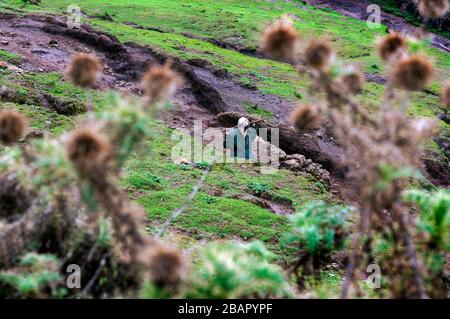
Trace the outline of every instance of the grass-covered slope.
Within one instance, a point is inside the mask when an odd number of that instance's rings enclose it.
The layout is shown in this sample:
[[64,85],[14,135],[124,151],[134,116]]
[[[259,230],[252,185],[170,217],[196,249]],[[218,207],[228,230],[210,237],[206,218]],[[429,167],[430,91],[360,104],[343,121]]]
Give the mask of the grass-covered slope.
[[[257,48],[261,32],[267,24],[285,14],[290,15],[299,31],[304,37],[325,36],[331,39],[343,63],[362,62],[367,72],[383,74],[382,64],[377,56],[374,44],[377,37],[387,32],[385,26],[378,30],[369,29],[364,21],[349,18],[333,11],[314,8],[299,1],[212,1],[197,0],[189,1],[139,0],[132,1],[80,0],[78,4],[83,12],[83,21],[117,36],[122,43],[130,41],[160,49],[183,60],[200,59],[208,61],[213,68],[226,71],[237,83],[245,84],[251,83],[262,93],[268,93],[291,99],[302,98],[301,89],[307,85],[290,65],[267,60],[246,54]],[[323,197],[310,180],[285,172],[276,177],[258,175],[252,169],[240,170],[224,168],[216,171],[209,177],[206,188],[194,201],[191,218],[181,218],[178,222],[183,228],[218,237],[225,235],[240,236],[244,238],[261,237],[267,240],[276,238],[278,226],[268,230],[266,226],[272,223],[276,225],[283,218],[256,206],[232,198],[236,193],[248,191],[248,183],[255,180],[268,185],[270,189],[289,199],[297,209],[309,200]],[[153,150],[156,144],[165,150],[156,150],[151,156],[133,160],[127,171],[126,185],[154,218],[164,220],[172,209],[179,205],[188,194],[192,183],[199,178],[197,169],[183,170],[170,162],[169,143],[152,144]],[[1,70],[0,83],[14,87],[26,99],[16,106],[32,118],[32,124],[38,129],[49,128],[56,133],[63,132],[72,125],[72,119],[64,115],[59,115],[29,99],[35,91],[42,91],[82,105],[86,100],[84,92],[67,84],[59,74],[37,74],[17,75]],[[433,117],[442,111],[437,94],[442,81],[450,67],[449,55],[429,47],[426,51],[434,58],[439,70],[437,78],[429,93],[417,93],[412,95],[411,114]],[[6,11],[34,12],[65,15],[72,0],[55,1],[43,0],[38,6],[26,4],[21,0],[4,0],[0,6]],[[360,100],[369,102],[378,100],[382,94],[383,85],[368,83]],[[20,58],[2,49],[0,59],[11,63],[20,61]],[[104,105],[101,93],[93,93],[96,105]],[[215,224],[217,220],[227,220],[231,225],[222,229]],[[157,137],[162,141],[169,136],[164,128]],[[213,40],[218,40],[228,45],[228,49],[217,46]],[[448,125],[440,121],[441,129],[448,133]],[[438,150],[436,144],[430,144],[430,148]],[[144,172],[152,172],[151,176]]]
[[[224,71],[237,83],[254,86],[259,92],[293,100],[303,98],[303,90],[308,84],[305,79],[299,78],[297,72],[292,66],[258,57],[256,51],[261,33],[265,26],[284,14],[290,14],[299,32],[305,37],[325,36],[330,38],[344,64],[362,62],[366,72],[383,76],[384,71],[374,45],[377,37],[387,32],[385,26],[378,30],[369,29],[365,22],[349,18],[332,11],[314,8],[299,1],[234,0],[171,0],[135,0],[131,1],[111,0],[79,0],[84,22],[115,35],[121,42],[134,42],[162,50],[183,60],[200,59],[207,61],[213,69]],[[181,216],[172,223],[165,235],[174,238],[180,245],[194,249],[209,240],[236,239],[244,241],[262,239],[272,251],[281,252],[278,243],[282,233],[289,227],[286,216],[276,214],[253,201],[255,187],[259,187],[275,202],[286,203],[297,212],[310,201],[321,200],[331,203],[338,201],[320,183],[307,174],[297,174],[283,169],[274,175],[261,175],[258,167],[249,165],[213,165],[203,187]],[[202,174],[202,165],[179,165],[172,162],[171,150],[176,142],[170,139],[174,130],[155,120],[153,138],[147,141],[146,146],[129,160],[123,173],[123,186],[133,198],[146,209],[148,220],[148,232],[155,233],[168,218],[173,210],[182,205]],[[0,84],[15,89],[19,100],[0,104],[0,108],[15,107],[30,118],[32,128],[40,131],[47,130],[56,135],[62,134],[74,126],[78,112],[71,115],[57,114],[54,110],[39,103],[38,95],[43,92],[82,108],[91,94],[96,108],[107,108],[105,93],[78,89],[66,82],[60,73],[19,73],[0,68]],[[450,55],[428,47],[427,53],[433,57],[439,70],[435,81],[427,92],[414,93],[411,97],[411,115],[433,117],[443,111],[437,93],[450,68]],[[39,6],[26,4],[21,0],[2,0],[0,10],[16,12],[65,15],[72,0],[42,0]],[[380,99],[383,89],[382,84],[368,83],[360,99],[371,104]],[[8,52],[6,47],[0,53],[0,61],[20,65],[21,57]],[[319,286],[338,287],[340,277],[328,271]],[[441,131],[448,134],[449,125],[440,120]],[[271,116],[270,111],[259,110],[261,116]],[[430,142],[429,148],[439,151],[438,146]],[[280,257],[289,258],[284,250]],[[245,110],[252,111],[249,106],[244,105]]]

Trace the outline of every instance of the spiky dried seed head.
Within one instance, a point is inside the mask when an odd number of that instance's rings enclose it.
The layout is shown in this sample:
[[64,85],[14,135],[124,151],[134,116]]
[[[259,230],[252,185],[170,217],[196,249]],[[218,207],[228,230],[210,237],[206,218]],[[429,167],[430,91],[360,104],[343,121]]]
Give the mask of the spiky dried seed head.
[[324,70],[329,67],[329,65],[333,62],[334,56],[334,52],[331,45],[329,41],[322,39],[316,40],[318,39],[311,39],[308,43],[305,49],[304,55],[305,61],[308,65],[316,69],[320,70]]
[[25,136],[28,126],[28,121],[26,117],[22,114],[15,111],[10,110],[6,111],[0,111],[0,141],[5,144],[9,144],[14,143],[18,141]]
[[341,80],[344,86],[350,93],[357,94],[361,93],[365,84],[365,77],[363,73],[359,71],[353,71],[342,76]]
[[442,102],[446,108],[450,110],[450,82],[448,82],[443,88],[441,94],[441,98]]
[[450,6],[448,0],[419,0],[418,6],[420,14],[424,17],[427,18],[435,19],[440,18],[445,16],[449,10]]
[[434,72],[433,65],[431,61],[425,56],[421,55],[414,55],[409,57],[404,58],[397,62],[394,66],[391,74],[394,85],[398,88],[410,91],[419,91],[424,89],[429,83],[432,79]]
[[292,113],[290,120],[297,130],[302,131],[312,130],[318,128],[322,122],[322,116],[321,107],[316,105],[304,104],[306,105],[298,105]]
[[71,133],[68,139],[67,150],[68,157],[80,171],[86,172],[94,168],[99,167],[104,164],[105,159],[109,156],[111,147],[108,139],[94,129],[88,128],[80,128]]
[[83,87],[88,87],[92,85],[96,81],[98,74],[101,69],[101,64],[95,56],[91,54],[82,53],[78,53],[72,57],[68,67],[67,74],[73,83],[78,86]]
[[379,41],[378,46],[378,52],[381,58],[386,62],[392,59],[392,57],[396,56],[399,52],[407,50],[407,42],[404,36],[399,33],[394,32],[384,37]]
[[300,43],[300,38],[291,20],[284,18],[278,20],[273,24],[266,28],[261,41],[261,47],[263,52],[268,58],[284,62],[293,63],[295,59]]
[[172,70],[170,61],[161,66],[151,66],[148,70],[143,76],[142,83],[144,95],[148,97],[150,103],[160,103],[165,101],[169,98],[175,93],[177,85],[180,81],[178,74]]
[[159,287],[173,287],[178,285],[184,278],[186,274],[186,269],[187,267],[185,258],[181,251],[177,248],[163,243],[156,243],[151,247],[148,255],[146,256],[147,260],[148,268],[152,282]]

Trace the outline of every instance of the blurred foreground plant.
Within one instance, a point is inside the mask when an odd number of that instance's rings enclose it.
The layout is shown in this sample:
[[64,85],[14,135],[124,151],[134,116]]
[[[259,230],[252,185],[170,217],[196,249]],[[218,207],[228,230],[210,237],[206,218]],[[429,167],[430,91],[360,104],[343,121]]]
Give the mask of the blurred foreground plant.
[[[158,75],[171,74],[163,82],[151,75],[144,77],[144,86],[157,85],[162,91],[148,93],[158,95],[158,99],[148,96],[145,102],[135,97],[111,93],[109,97],[109,107],[96,113],[91,106],[86,118],[82,119],[75,130],[58,138],[33,139],[30,143],[19,143],[25,134],[27,121],[16,111],[9,110],[0,112],[0,133],[2,141],[9,146],[2,151],[0,162],[0,195],[10,201],[5,207],[14,214],[1,212],[9,221],[0,230],[0,269],[8,269],[3,277],[25,297],[32,294],[39,295],[40,286],[32,286],[29,292],[22,289],[23,284],[44,280],[36,273],[29,275],[15,268],[25,253],[32,251],[53,255],[61,260],[61,269],[70,264],[77,264],[81,268],[83,289],[70,292],[82,297],[122,295],[135,292],[144,279],[152,276],[152,252],[154,248],[154,241],[143,233],[144,213],[141,209],[131,204],[119,185],[121,168],[129,156],[150,134],[151,120],[156,104],[168,98],[178,77],[166,66]],[[93,55],[75,55],[70,64],[68,75],[75,84],[85,87],[93,84],[101,67]],[[58,273],[58,269],[50,269],[54,273]]]
[[420,248],[421,256],[425,266],[425,279],[431,287],[436,287],[429,290],[430,296],[438,298],[446,298],[447,296],[449,281],[449,270],[447,264],[448,253],[450,250],[450,236],[449,232],[450,226],[450,190],[442,190],[432,193],[416,190],[405,191],[404,197],[406,201],[413,203],[420,209],[420,214],[417,226],[418,229],[417,242]]
[[[246,244],[230,241],[223,243],[212,243],[203,248],[201,254],[201,262],[190,274],[176,297],[187,298],[219,298],[223,299],[236,298],[284,298],[294,296],[280,267],[271,263],[274,257],[264,246],[261,242],[257,241]],[[141,296],[145,298],[166,297],[174,297],[169,291],[158,288],[150,284],[142,291]]]
[[28,253],[22,257],[17,269],[13,271],[6,271],[0,272],[0,297],[7,298],[19,297],[26,298],[59,298],[64,297],[67,293],[65,288],[63,279],[59,271],[60,265],[58,258],[52,255],[40,255],[33,253]]
[[317,202],[309,205],[299,213],[294,215],[290,218],[292,229],[283,236],[280,242],[283,247],[295,244],[298,250],[298,255],[295,260],[291,263],[292,271],[296,277],[298,286],[304,288],[305,281],[306,276],[319,276],[322,266],[329,262],[330,253],[342,249],[348,234],[348,225],[346,217],[350,209],[344,206],[335,206],[331,207],[323,202]]
[[[412,178],[417,177],[416,169],[421,165],[421,145],[435,133],[436,124],[434,120],[410,118],[407,114],[409,92],[424,90],[432,80],[434,73],[432,61],[422,51],[423,45],[416,45],[421,42],[396,33],[382,38],[378,45],[379,53],[386,65],[388,76],[383,102],[375,112],[369,113],[368,108],[352,96],[362,91],[365,77],[356,65],[344,68],[337,58],[330,41],[322,39],[301,40],[300,54],[296,51],[299,36],[285,36],[297,33],[293,25],[277,22],[267,28],[262,39],[263,49],[267,56],[292,63],[302,75],[307,74],[312,82],[306,94],[306,103],[299,104],[291,117],[292,125],[300,131],[315,129],[319,126],[326,126],[338,140],[343,149],[344,155],[338,165],[346,168],[346,179],[358,202],[359,226],[353,237],[347,270],[342,290],[342,297],[348,297],[350,290],[359,295],[363,294],[360,283],[364,281],[366,266],[371,263],[373,238],[379,235],[392,243],[391,258],[385,259],[384,269],[388,269],[386,282],[393,297],[427,298],[427,292],[434,288],[424,283],[421,261],[417,249],[423,249],[414,243],[415,220],[409,212],[409,207],[402,200],[402,194]],[[280,41],[292,41],[281,46]]]

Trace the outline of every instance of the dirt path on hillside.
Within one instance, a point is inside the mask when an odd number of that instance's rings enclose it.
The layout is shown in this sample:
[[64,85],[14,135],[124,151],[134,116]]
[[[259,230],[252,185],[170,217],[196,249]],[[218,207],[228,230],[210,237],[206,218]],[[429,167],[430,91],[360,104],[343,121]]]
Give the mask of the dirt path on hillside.
[[[346,16],[361,20],[367,20],[371,13],[372,12],[367,13],[367,7],[373,3],[369,0],[307,0],[306,2],[314,6],[324,8],[330,8]],[[389,13],[383,12],[383,8],[381,6],[381,23],[387,26],[391,30],[400,31],[409,34],[415,34],[417,27],[407,22],[403,18]],[[436,48],[444,52],[450,53],[450,40],[442,36],[432,33],[426,33],[431,39],[431,45]]]

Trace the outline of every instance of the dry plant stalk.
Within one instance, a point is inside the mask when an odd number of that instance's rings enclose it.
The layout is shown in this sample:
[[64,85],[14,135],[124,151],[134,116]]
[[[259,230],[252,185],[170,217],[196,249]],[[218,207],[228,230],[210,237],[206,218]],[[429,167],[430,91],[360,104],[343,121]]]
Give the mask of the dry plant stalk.
[[[415,247],[412,238],[414,223],[409,213],[409,207],[402,203],[401,195],[408,183],[409,173],[395,177],[393,172],[420,167],[421,144],[435,133],[435,122],[423,119],[415,119],[408,117],[403,106],[399,110],[393,106],[398,101],[394,87],[409,91],[421,90],[429,84],[434,72],[432,64],[426,56],[408,53],[408,42],[401,34],[391,34],[380,41],[378,48],[379,53],[390,69],[390,80],[386,88],[386,99],[375,114],[369,114],[364,106],[355,100],[349,92],[355,94],[361,91],[364,82],[363,75],[357,72],[352,76],[336,74],[333,66],[334,52],[328,40],[314,39],[307,42],[302,56],[293,65],[301,71],[306,66],[311,79],[309,94],[311,101],[305,106],[296,108],[292,115],[292,122],[298,130],[310,129],[323,121],[323,116],[329,122],[333,133],[343,147],[345,155],[343,164],[349,169],[345,178],[351,182],[351,189],[359,200],[359,225],[353,240],[345,281],[342,288],[342,297],[347,298],[350,287],[353,283],[357,292],[361,293],[358,283],[364,279],[363,272],[370,261],[372,250],[370,239],[376,234],[393,240],[393,257],[389,265],[383,265],[388,272],[390,289],[394,297],[426,298],[427,294],[424,287],[422,266],[416,255]],[[277,56],[272,51],[279,47],[278,41],[284,38],[280,31],[279,40],[272,34],[263,40],[269,57]],[[323,94],[325,102],[313,95],[318,93]],[[320,105],[328,105],[319,113]],[[447,93],[443,92],[443,99],[445,102]],[[289,33],[296,32],[293,26]]]
[[[141,231],[145,213],[142,209],[133,205],[120,187],[119,180],[120,169],[130,154],[148,134],[149,119],[157,105],[167,99],[173,92],[179,80],[178,75],[171,70],[169,63],[162,67],[154,66],[143,79],[148,100],[127,99],[116,94],[112,96],[115,104],[107,110],[83,120],[79,128],[60,138],[53,139],[49,138],[15,149],[14,144],[26,134],[27,119],[16,111],[5,111],[0,113],[0,135],[2,143],[13,146],[5,158],[10,164],[0,168],[2,185],[9,186],[2,179],[21,175],[22,184],[36,179],[42,182],[29,185],[27,196],[35,197],[28,206],[18,207],[22,216],[0,229],[0,268],[13,267],[21,255],[30,250],[31,241],[40,242],[45,252],[54,253],[66,260],[73,258],[88,258],[76,262],[84,267],[97,269],[79,296],[86,297],[95,289],[93,285],[105,265],[117,262],[127,267],[123,271],[130,275],[121,284],[128,284],[127,279],[141,285],[144,276],[154,281],[160,286],[175,288],[184,276],[185,260],[177,249],[159,244]],[[101,67],[97,59],[91,55],[77,54],[71,61],[67,72],[74,84],[87,88],[93,84]],[[98,260],[92,257],[99,254],[95,237],[98,236],[102,216],[108,217],[112,223],[113,252],[102,249]],[[94,245],[85,252],[72,244],[81,228],[88,232],[92,229],[97,229],[88,234],[90,240],[85,244]],[[36,163],[46,163],[42,168]],[[89,262],[99,263],[98,267]],[[79,225],[74,227],[75,219]]]

